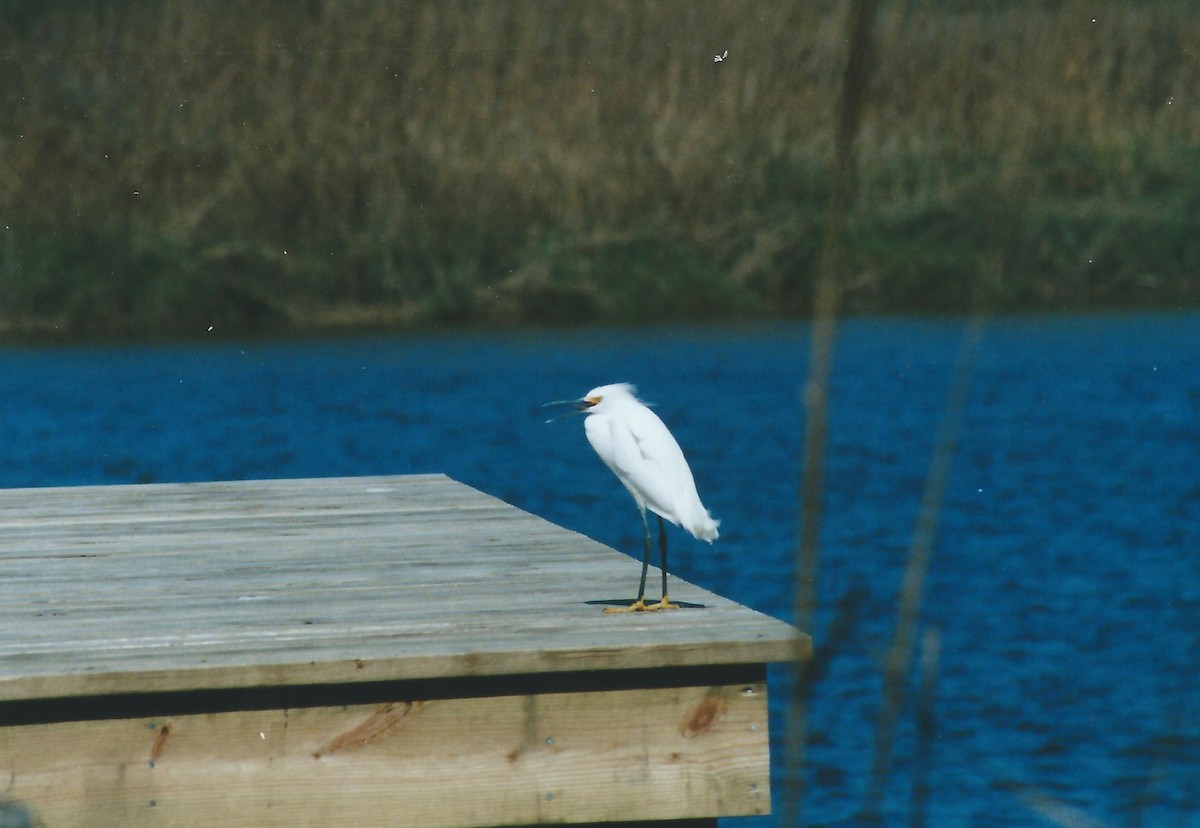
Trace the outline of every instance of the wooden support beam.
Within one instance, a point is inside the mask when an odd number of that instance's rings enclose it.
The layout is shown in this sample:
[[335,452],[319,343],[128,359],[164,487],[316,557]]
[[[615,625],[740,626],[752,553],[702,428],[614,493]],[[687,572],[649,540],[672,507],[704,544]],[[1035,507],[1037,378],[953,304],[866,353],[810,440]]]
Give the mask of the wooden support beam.
[[427,700],[398,698],[386,703],[53,723],[0,728],[0,777],[4,798],[20,804],[46,826],[92,828],[170,825],[275,826],[346,826],[421,825],[429,828],[672,819],[710,815],[758,814],[770,811],[766,684],[748,684]]

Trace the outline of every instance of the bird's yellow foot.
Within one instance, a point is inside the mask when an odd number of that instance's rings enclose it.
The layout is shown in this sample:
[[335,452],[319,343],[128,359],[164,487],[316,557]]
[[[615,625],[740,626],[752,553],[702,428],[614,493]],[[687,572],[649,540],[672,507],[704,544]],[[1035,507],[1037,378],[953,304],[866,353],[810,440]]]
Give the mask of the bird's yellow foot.
[[671,609],[678,609],[679,605],[670,602],[667,596],[664,595],[660,601],[654,604],[644,606],[644,610],[649,611],[653,611]]
[[641,612],[656,607],[648,607],[642,598],[625,607],[606,607],[604,610],[605,613]]

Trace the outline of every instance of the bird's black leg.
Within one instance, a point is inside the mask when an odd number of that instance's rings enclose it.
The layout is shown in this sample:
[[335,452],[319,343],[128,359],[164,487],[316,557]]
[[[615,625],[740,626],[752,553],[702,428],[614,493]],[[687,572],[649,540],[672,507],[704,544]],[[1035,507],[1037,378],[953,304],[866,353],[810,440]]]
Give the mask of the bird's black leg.
[[658,515],[659,542],[661,561],[662,591],[662,598],[665,602],[668,593],[667,584],[667,536],[664,522],[662,517]]
[[644,545],[641,575],[638,594],[636,601],[627,607],[606,607],[604,612],[619,612],[642,611],[647,608],[644,599],[645,590],[652,544],[651,536],[644,508],[640,510],[644,532]]
[[646,583],[648,571],[648,564],[651,552],[652,542],[649,527],[647,522],[645,510],[643,508],[641,515],[644,531],[644,547],[641,576],[638,595],[636,600],[636,604],[643,604]]
[[[668,598],[667,579],[668,566],[667,561],[667,535],[663,518],[658,515],[659,537],[659,543],[661,559],[662,597],[658,603],[646,606],[647,610],[671,609],[678,608],[678,605],[671,603]],[[647,545],[649,545],[649,538],[647,534]]]

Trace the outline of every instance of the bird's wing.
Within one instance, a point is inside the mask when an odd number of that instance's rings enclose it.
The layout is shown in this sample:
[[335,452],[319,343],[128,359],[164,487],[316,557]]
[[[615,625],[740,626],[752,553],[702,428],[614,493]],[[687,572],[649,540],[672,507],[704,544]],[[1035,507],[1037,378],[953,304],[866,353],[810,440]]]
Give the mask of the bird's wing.
[[609,420],[607,428],[611,444],[608,457],[598,446],[597,451],[635,498],[656,513],[677,524],[681,521],[677,505],[681,497],[696,497],[694,480],[680,447],[661,420],[649,409],[639,406],[624,412],[620,422]]

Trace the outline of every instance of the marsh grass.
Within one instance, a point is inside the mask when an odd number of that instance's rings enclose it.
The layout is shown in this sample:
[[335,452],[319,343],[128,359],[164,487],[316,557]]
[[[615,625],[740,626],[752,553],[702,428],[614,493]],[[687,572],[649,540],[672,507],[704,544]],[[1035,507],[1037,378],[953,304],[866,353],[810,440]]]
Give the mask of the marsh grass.
[[[828,196],[846,8],[840,3],[695,2],[602,4],[419,2],[192,3],[5,4],[0,47],[0,331],[179,333],[214,325],[235,329],[473,322],[591,321],[795,313],[809,310]],[[880,4],[878,58],[858,142],[857,191],[849,217],[844,305],[850,310],[959,310],[977,293],[996,308],[1197,302],[1200,232],[1200,58],[1200,16],[1186,3],[911,2]]]

